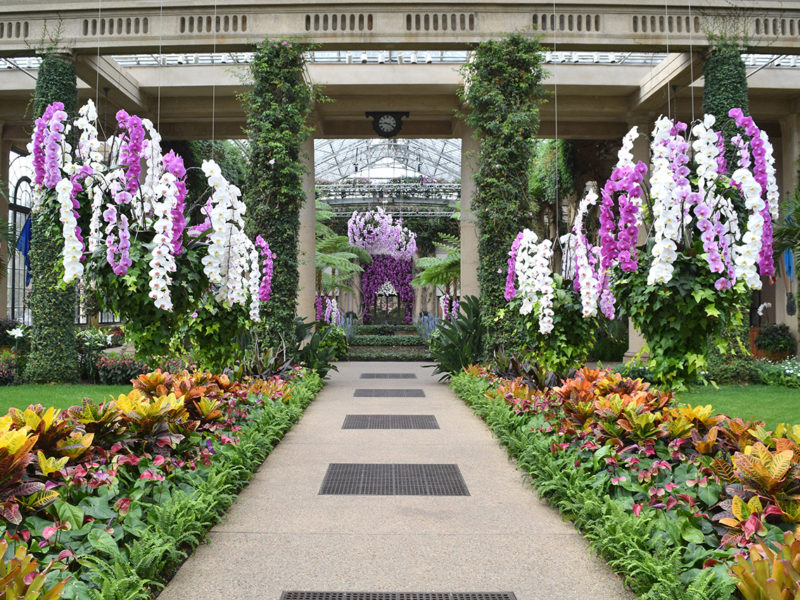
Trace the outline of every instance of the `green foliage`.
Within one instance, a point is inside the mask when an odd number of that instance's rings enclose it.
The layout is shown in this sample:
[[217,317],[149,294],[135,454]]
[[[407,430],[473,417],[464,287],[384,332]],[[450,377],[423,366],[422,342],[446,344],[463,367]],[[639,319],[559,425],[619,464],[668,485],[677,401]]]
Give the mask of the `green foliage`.
[[590,350],[588,360],[607,362],[619,362],[623,360],[623,357],[628,347],[628,328],[627,319],[618,319],[612,320],[602,319],[598,325],[597,338],[594,347]]
[[797,349],[797,341],[788,326],[784,324],[771,324],[764,327],[759,333],[755,340],[755,347],[763,351],[770,352],[787,352],[791,354],[795,353]]
[[571,282],[565,280],[558,274],[554,272],[553,329],[549,334],[540,334],[538,320],[533,313],[526,318],[519,315],[520,300],[516,298],[499,310],[495,320],[505,322],[507,327],[514,325],[502,349],[508,354],[528,357],[531,361],[542,365],[544,369],[560,373],[567,372],[570,368],[582,366],[595,343],[597,324],[596,319],[583,318],[580,296],[572,287]]
[[341,330],[336,327],[324,327],[316,330],[314,323],[304,323],[302,317],[297,317],[293,322],[294,330],[290,339],[296,340],[286,353],[297,363],[302,364],[315,371],[322,379],[326,378],[329,371],[338,369],[333,363],[339,349],[337,339]]
[[443,237],[458,239],[460,234],[460,226],[458,218],[446,217],[403,217],[403,225],[417,234],[416,240],[419,257],[427,257],[433,255],[437,244]]
[[765,361],[755,361],[755,367],[758,373],[758,381],[761,383],[774,386],[781,386],[791,388],[800,388],[800,361],[796,360],[787,360],[776,364]]
[[348,349],[348,341],[344,329],[335,325],[325,325],[319,329],[329,330],[323,341],[321,342],[320,347],[324,349],[329,348],[333,351],[331,360],[341,360],[347,357]]
[[572,144],[568,141],[562,140],[547,139],[537,141],[533,158],[528,171],[530,198],[538,203],[554,205],[557,199],[562,199],[574,193],[575,182],[573,174],[574,170],[574,160]]
[[[76,294],[74,285],[66,286],[62,284],[58,267],[60,263],[63,241],[61,237],[57,203],[54,194],[49,194],[44,201],[42,209],[33,215],[30,260],[33,278],[30,296],[30,304],[33,323],[31,343],[31,353],[25,368],[25,379],[34,382],[76,382],[79,374],[74,321]],[[62,102],[68,115],[74,116],[77,102],[77,82],[73,63],[53,54],[45,54],[39,68],[33,103],[34,118],[41,116],[49,104],[58,101]]]
[[304,168],[300,157],[301,145],[310,135],[308,118],[318,94],[304,80],[304,54],[309,48],[301,44],[266,40],[258,46],[250,67],[253,85],[244,99],[247,115],[247,133],[250,139],[251,161],[245,197],[249,218],[248,233],[253,237],[261,234],[276,254],[271,299],[263,308],[262,331],[272,346],[292,336],[299,277],[297,259],[300,208],[304,200],[303,180]]
[[387,346],[378,346],[358,347],[352,346],[348,353],[348,360],[353,361],[421,361],[430,360],[430,356],[427,348]]
[[701,378],[701,372],[705,371],[710,339],[724,346],[721,334],[730,328],[741,324],[742,315],[738,307],[742,305],[745,292],[741,282],[730,290],[715,291],[714,282],[717,276],[708,270],[706,261],[698,256],[678,255],[672,279],[667,284],[647,285],[647,279],[651,257],[649,250],[641,254],[638,271],[634,272],[618,272],[615,282],[615,292],[621,314],[628,316],[648,342],[649,366],[659,383],[679,389]]
[[708,362],[706,369],[705,379],[712,381],[718,384],[734,384],[757,383],[761,380],[760,373],[755,361],[752,356],[731,357],[718,353],[709,353]]
[[507,255],[515,236],[520,229],[531,225],[532,204],[528,192],[528,169],[534,150],[534,138],[539,126],[539,104],[546,94],[541,83],[544,73],[541,62],[541,48],[537,40],[514,34],[502,40],[493,40],[480,43],[473,53],[471,61],[464,66],[465,90],[461,96],[470,109],[464,118],[480,139],[479,167],[476,175],[477,193],[472,200],[472,210],[476,214],[480,233],[478,248],[480,259],[478,274],[481,306],[489,328],[485,343],[489,349],[510,340],[510,332],[495,320],[499,310],[505,306],[504,292]]
[[431,358],[436,364],[434,374],[442,374],[441,380],[445,380],[465,367],[476,362],[482,354],[486,332],[485,319],[482,314],[480,301],[474,296],[467,296],[461,299],[459,315],[452,321],[441,321],[431,336],[429,344]]
[[446,255],[442,257],[421,257],[417,261],[418,274],[411,282],[414,287],[421,287],[429,285],[436,286],[443,286],[450,290],[451,284],[455,290],[456,283],[460,276],[461,253],[460,240],[457,236],[440,233],[438,241],[434,242],[435,247],[445,251]]
[[425,341],[421,336],[415,335],[363,335],[359,334],[354,336],[352,341],[352,345],[363,346],[425,346]]

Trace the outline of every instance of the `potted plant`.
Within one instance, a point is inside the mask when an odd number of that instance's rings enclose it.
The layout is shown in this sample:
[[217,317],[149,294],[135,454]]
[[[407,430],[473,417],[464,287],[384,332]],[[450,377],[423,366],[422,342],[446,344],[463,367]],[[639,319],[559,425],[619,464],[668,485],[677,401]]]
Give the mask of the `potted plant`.
[[768,360],[775,362],[779,362],[795,354],[797,347],[797,342],[786,324],[771,324],[764,327],[756,338],[755,343],[756,348],[763,352]]

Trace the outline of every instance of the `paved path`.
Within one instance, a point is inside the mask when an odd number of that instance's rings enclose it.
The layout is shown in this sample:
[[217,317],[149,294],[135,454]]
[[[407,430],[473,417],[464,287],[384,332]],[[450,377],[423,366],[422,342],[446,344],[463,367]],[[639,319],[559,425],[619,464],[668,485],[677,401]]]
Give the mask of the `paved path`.
[[[553,510],[537,499],[482,421],[419,363],[343,363],[316,400],[263,465],[221,523],[210,532],[210,543],[197,549],[161,595],[160,600],[278,600],[283,590],[350,591],[480,592],[513,591],[519,600],[633,599],[603,561],[591,555],[585,540]],[[469,491],[470,496],[356,496],[318,495],[329,463],[457,463]],[[439,423],[439,430],[342,430],[346,414],[434,414]],[[354,398],[355,388],[415,388],[424,390],[424,398]],[[360,379],[362,373],[414,373],[417,379]]]

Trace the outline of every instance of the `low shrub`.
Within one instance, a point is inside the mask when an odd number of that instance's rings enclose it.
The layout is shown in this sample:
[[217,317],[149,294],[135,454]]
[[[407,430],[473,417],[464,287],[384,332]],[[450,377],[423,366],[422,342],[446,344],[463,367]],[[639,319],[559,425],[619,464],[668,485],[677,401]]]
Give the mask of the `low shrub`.
[[[346,331],[341,327],[334,325],[328,325],[321,328],[327,330],[327,334],[321,343],[320,348],[324,349],[328,348],[332,350],[332,360],[342,360],[347,356],[348,350],[348,341]],[[353,336],[354,339],[360,336]]]
[[355,335],[350,345],[357,346],[425,346],[426,342],[421,336],[415,335],[382,335],[375,334],[371,335]]
[[12,385],[20,382],[19,374],[24,370],[18,367],[20,359],[9,352],[3,352],[0,356],[0,385]]
[[770,385],[782,386],[792,388],[800,388],[800,360],[794,359],[784,361],[780,363],[773,363],[763,360],[754,361],[753,364],[758,376],[758,382]]
[[356,333],[358,335],[393,335],[395,331],[402,332],[412,332],[416,331],[416,326],[409,324],[359,324]]
[[718,384],[748,384],[761,382],[762,377],[756,361],[751,355],[738,355],[728,356],[715,353],[711,353],[708,358],[707,370],[705,374],[705,378]]
[[104,330],[97,328],[86,328],[77,332],[76,339],[78,346],[78,356],[81,379],[95,384],[98,380],[97,364],[103,350],[109,347],[109,334]]
[[788,326],[784,324],[771,324],[766,326],[760,331],[755,340],[755,347],[765,352],[784,353],[795,354],[797,350],[797,341]]
[[108,385],[122,385],[129,383],[140,375],[148,371],[148,364],[138,360],[133,357],[113,353],[100,356],[95,364],[98,379],[100,383]]

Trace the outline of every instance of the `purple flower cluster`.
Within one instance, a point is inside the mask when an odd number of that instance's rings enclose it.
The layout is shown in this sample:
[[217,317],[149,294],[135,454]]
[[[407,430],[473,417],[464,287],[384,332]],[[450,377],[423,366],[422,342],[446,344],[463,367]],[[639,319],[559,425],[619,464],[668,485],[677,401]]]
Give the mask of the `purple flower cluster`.
[[[729,113],[729,117],[733,118],[737,126],[745,129],[745,134],[750,137],[750,147],[753,157],[753,175],[756,181],[761,187],[762,195],[768,192],[769,182],[766,145],[762,133],[751,116],[745,116],[741,108],[734,108]],[[763,221],[762,243],[759,253],[759,268],[761,276],[774,277],[775,271],[772,249],[773,243],[773,230],[769,202],[767,201],[760,212]],[[743,150],[740,146],[740,166],[749,166],[749,158],[746,145]],[[742,164],[745,160],[747,164]]]
[[523,237],[523,232],[519,232],[512,245],[509,254],[507,274],[504,296],[505,300],[509,301],[516,296],[515,282],[516,278],[516,262],[518,250]]
[[365,265],[361,280],[362,294],[362,307],[365,324],[371,319],[371,309],[377,293],[384,283],[388,280],[393,285],[405,310],[404,323],[409,324],[413,322],[413,314],[415,295],[411,282],[413,270],[413,262],[410,258],[406,259],[400,259],[387,255],[375,255],[371,264]]
[[[135,115],[131,116],[125,110],[121,110],[115,115],[119,126],[126,133],[121,136],[121,145],[119,155],[119,164],[124,168],[125,176],[125,191],[129,194],[135,194],[139,188],[139,177],[141,173],[141,158],[144,146],[145,131],[140,117]],[[127,203],[130,199],[130,195],[121,200],[117,200],[118,203]]]
[[172,218],[172,246],[173,252],[176,256],[182,253],[183,234],[187,223],[185,216],[185,199],[187,195],[186,180],[186,171],[182,157],[172,150],[162,157],[162,162],[166,171],[171,174],[176,178],[175,185],[178,191],[176,198],[176,204],[174,208],[171,212]]
[[[114,206],[110,206],[103,212],[103,217],[107,225],[105,230],[106,236],[106,253],[107,261],[116,275],[121,276],[127,274],[128,270],[132,264],[129,251],[130,247],[130,243],[129,222],[125,214],[118,215],[117,210]],[[115,226],[118,226],[119,242],[117,244],[117,238],[114,232]],[[119,216],[119,223],[116,222]],[[119,253],[119,259],[116,258]]]
[[[618,261],[623,271],[635,271],[638,265],[637,258],[638,223],[637,216],[639,211],[638,202],[642,195],[641,183],[648,167],[641,161],[634,166],[629,164],[617,167],[601,192],[602,200],[600,211],[601,271],[606,271]],[[619,211],[618,222],[614,210],[617,206]],[[614,237],[615,229],[618,229],[617,238]]]
[[320,322],[323,320],[324,310],[324,301],[322,296],[316,296],[315,301],[316,322]]
[[348,238],[351,246],[363,248],[373,255],[389,255],[398,259],[411,259],[416,252],[416,234],[403,227],[401,218],[395,221],[390,213],[386,213],[381,207],[375,210],[362,213],[355,211],[348,221]]
[[58,163],[59,150],[65,128],[64,122],[68,118],[62,102],[54,102],[48,106],[43,115],[36,120],[33,142],[33,164],[35,175],[34,183],[43,185],[52,190],[60,180],[60,171]]
[[268,243],[258,234],[255,241],[255,245],[260,249],[260,253],[263,258],[262,265],[262,277],[258,292],[259,298],[262,302],[269,301],[271,294],[271,284],[273,276],[274,261],[276,254],[271,251]]

